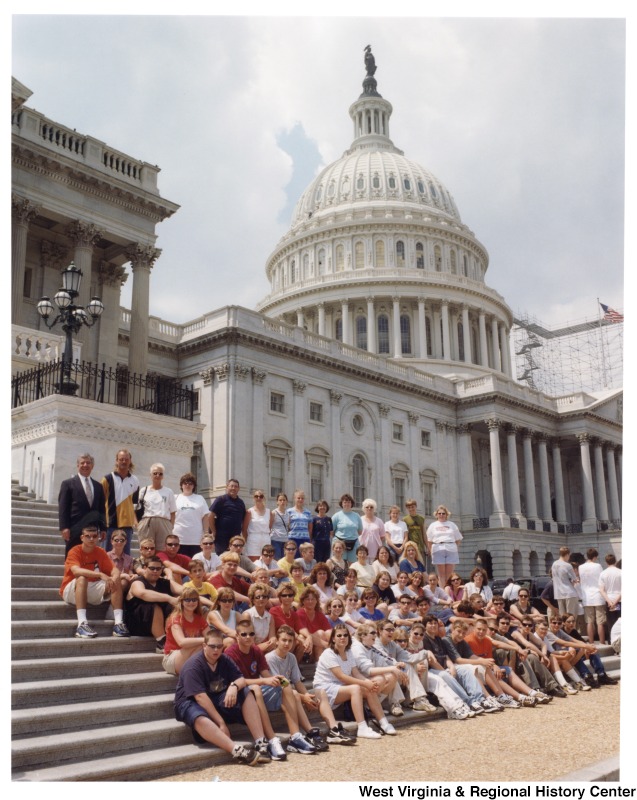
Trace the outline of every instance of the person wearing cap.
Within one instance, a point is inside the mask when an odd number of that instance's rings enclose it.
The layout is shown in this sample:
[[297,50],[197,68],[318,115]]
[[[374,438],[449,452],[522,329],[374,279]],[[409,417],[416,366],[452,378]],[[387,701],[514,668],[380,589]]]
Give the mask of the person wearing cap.
[[94,638],[99,634],[87,623],[87,604],[98,605],[109,600],[113,608],[115,623],[112,636],[126,637],[131,636],[123,620],[123,594],[119,570],[114,565],[106,553],[97,543],[100,533],[97,525],[89,524],[81,532],[81,544],[72,547],[65,560],[64,574],[60,589],[60,594],[65,603],[76,607],[78,625],[75,634],[76,638]]

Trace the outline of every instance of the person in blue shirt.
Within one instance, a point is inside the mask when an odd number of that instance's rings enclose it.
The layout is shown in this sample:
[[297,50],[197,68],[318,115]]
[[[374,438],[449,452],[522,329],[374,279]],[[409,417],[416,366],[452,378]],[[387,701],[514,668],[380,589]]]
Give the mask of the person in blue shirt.
[[334,530],[334,537],[342,541],[345,545],[345,551],[343,557],[345,561],[352,563],[356,561],[356,551],[359,541],[359,535],[363,529],[363,524],[360,515],[352,510],[355,501],[351,495],[346,493],[342,495],[339,503],[341,510],[335,513],[332,518],[332,523]]

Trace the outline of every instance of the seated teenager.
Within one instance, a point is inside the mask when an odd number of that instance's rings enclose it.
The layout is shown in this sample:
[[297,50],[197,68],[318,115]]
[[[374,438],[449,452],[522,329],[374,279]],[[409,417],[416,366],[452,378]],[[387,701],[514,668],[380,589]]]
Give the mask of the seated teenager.
[[254,644],[263,654],[273,650],[276,645],[275,628],[274,618],[267,609],[268,597],[268,586],[263,583],[256,583],[251,586],[248,593],[250,608],[242,614],[242,619],[250,620],[255,632]]
[[377,608],[387,616],[389,607],[395,605],[395,597],[391,587],[391,575],[385,570],[378,572],[371,587],[378,596]]
[[164,654],[165,637],[165,620],[177,604],[183,585],[173,579],[160,577],[164,568],[159,556],[152,556],[147,561],[144,577],[138,577],[131,583],[126,600],[125,618],[131,634],[137,636],[153,636],[156,641],[156,652]]
[[320,601],[322,605],[328,600],[332,599],[337,593],[333,587],[334,581],[329,566],[324,562],[318,562],[310,574],[308,585],[312,585],[319,593]]
[[[617,681],[607,675],[602,661],[598,655],[596,649],[591,649],[592,645],[589,641],[586,655],[595,674],[594,678],[590,672],[583,667],[583,658],[576,663],[575,667],[588,685],[593,688],[597,688],[602,685],[616,685]],[[584,644],[581,634],[576,629],[577,620],[575,616],[571,614],[562,615],[562,626],[561,631],[565,639],[568,635],[576,640],[583,646]]]
[[214,541],[210,534],[204,534],[200,542],[201,550],[193,556],[193,560],[199,560],[203,564],[205,573],[204,580],[209,582],[213,576],[219,569],[221,565],[221,560],[214,550]]
[[173,612],[169,616],[166,622],[166,639],[162,664],[163,669],[169,674],[178,675],[187,661],[190,657],[201,652],[201,648],[204,642],[204,634],[209,628],[200,596],[195,588],[184,587]]
[[240,613],[236,611],[234,607],[235,601],[234,591],[229,587],[224,587],[219,589],[212,611],[209,612],[207,619],[209,626],[220,632],[223,636],[224,647],[227,648],[236,641],[236,624],[240,617]]
[[322,652],[328,645],[330,633],[332,629],[330,624],[320,608],[319,597],[318,591],[313,586],[307,586],[301,595],[299,605],[298,616],[302,629],[307,630],[311,637],[313,645],[312,654],[315,662]]
[[396,601],[405,594],[418,600],[417,594],[409,587],[410,578],[410,574],[401,570],[398,574],[396,584],[392,585],[392,588]]
[[192,559],[188,565],[189,581],[183,584],[184,587],[193,588],[197,591],[200,596],[203,605],[209,612],[212,608],[217,595],[216,588],[205,580],[205,569],[202,563],[198,560]]
[[280,604],[272,608],[270,612],[275,622],[275,632],[282,625],[287,625],[294,630],[297,638],[294,654],[299,663],[303,660],[307,661],[311,656],[313,648],[313,640],[307,628],[303,627],[299,619],[298,614],[293,605],[295,595],[294,590],[289,583],[282,583],[276,591]]
[[362,604],[359,610],[360,615],[367,621],[376,622],[385,618],[385,614],[377,607],[378,600],[378,596],[372,588],[369,588],[362,591],[361,602]]
[[212,577],[211,583],[218,591],[222,588],[229,587],[234,591],[235,601],[235,608],[240,611],[246,610],[249,605],[248,592],[251,585],[237,575],[237,571],[240,563],[240,558],[237,552],[228,551],[221,554],[221,568],[219,572]]
[[359,608],[360,602],[355,591],[344,594],[345,612],[343,616],[343,620],[350,630],[351,633],[354,633],[358,626],[366,621],[367,621],[361,614]]
[[337,589],[337,594],[345,596],[348,592],[355,592],[358,598],[360,599],[363,589],[357,586],[358,575],[355,570],[348,568],[344,576],[344,584]]
[[391,663],[387,656],[374,647],[377,629],[373,623],[364,623],[357,630],[353,638],[352,648],[357,668],[367,678],[371,678],[377,687],[378,696],[381,701],[387,696],[390,706],[390,713],[395,716],[402,716],[403,712],[400,702],[406,698],[401,688],[401,684],[407,684],[407,675],[397,664]]
[[415,622],[420,622],[421,619],[418,613],[410,611],[412,599],[405,593],[398,601],[398,606],[391,611],[389,615],[389,620],[393,622],[396,627],[401,627],[408,631]]
[[314,559],[315,551],[314,545],[310,542],[304,542],[299,545],[299,550],[301,557],[296,559],[296,563],[302,566],[303,572],[303,582],[308,583],[312,571],[318,562]]
[[364,545],[360,545],[356,550],[357,561],[351,564],[351,569],[357,573],[357,587],[364,589],[371,588],[375,577],[375,571],[370,563],[368,563],[368,557],[369,553],[368,548]]

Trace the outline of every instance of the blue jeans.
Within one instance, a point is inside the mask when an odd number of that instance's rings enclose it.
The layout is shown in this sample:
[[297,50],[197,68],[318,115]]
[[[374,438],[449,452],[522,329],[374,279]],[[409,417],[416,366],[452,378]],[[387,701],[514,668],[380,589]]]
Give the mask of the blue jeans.
[[437,676],[444,681],[465,704],[469,705],[473,701],[467,693],[459,681],[455,679],[445,670],[430,669],[429,671]]
[[287,541],[279,541],[271,540],[271,544],[274,550],[274,560],[278,561],[283,558],[285,554],[284,549]]

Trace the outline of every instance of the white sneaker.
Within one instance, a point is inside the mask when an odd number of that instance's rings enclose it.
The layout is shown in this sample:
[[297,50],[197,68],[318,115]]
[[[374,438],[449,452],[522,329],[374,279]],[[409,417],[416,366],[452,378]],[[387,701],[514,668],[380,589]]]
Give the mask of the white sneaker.
[[287,755],[282,745],[280,738],[276,736],[269,740],[268,745],[268,750],[273,761],[284,761],[287,759]]
[[425,712],[429,714],[436,713],[438,709],[434,706],[423,696],[416,699],[413,703],[412,707],[414,711],[418,711]]
[[396,703],[391,706],[390,713],[391,715],[399,717],[404,715],[404,711],[399,703]]
[[397,735],[397,731],[392,724],[386,721],[385,723],[380,723],[381,727],[385,734],[390,735]]
[[448,713],[447,715],[449,719],[460,720],[465,720],[476,716],[475,712],[473,711],[467,706],[464,704],[457,709]]
[[380,739],[382,735],[374,731],[366,724],[359,726],[358,731],[358,738],[369,739]]
[[577,689],[572,686],[573,685],[567,684],[565,686],[561,687],[566,693],[570,695],[574,695],[578,693]]
[[575,685],[578,691],[591,691],[591,687],[589,685],[582,682],[580,682]]
[[501,706],[505,707],[514,708],[519,708],[520,704],[515,700],[507,694],[503,693],[497,697],[497,699]]
[[479,702],[476,701],[470,704],[471,711],[472,710],[478,715],[485,713],[485,710]]
[[491,697],[487,697],[481,704],[486,713],[502,712],[505,709],[499,704],[495,698]]

